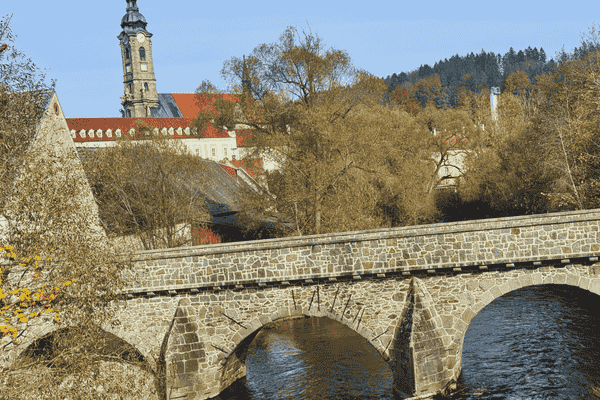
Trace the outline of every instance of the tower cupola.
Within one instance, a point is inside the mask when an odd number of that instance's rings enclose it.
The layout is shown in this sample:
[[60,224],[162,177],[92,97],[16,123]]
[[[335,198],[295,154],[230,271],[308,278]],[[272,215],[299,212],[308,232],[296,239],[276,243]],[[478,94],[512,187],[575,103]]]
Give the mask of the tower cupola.
[[144,16],[140,12],[135,0],[127,0],[127,5],[126,9],[127,13],[123,17],[121,21],[121,26],[124,32],[128,35],[134,35],[141,30],[148,33],[146,30],[147,22]]

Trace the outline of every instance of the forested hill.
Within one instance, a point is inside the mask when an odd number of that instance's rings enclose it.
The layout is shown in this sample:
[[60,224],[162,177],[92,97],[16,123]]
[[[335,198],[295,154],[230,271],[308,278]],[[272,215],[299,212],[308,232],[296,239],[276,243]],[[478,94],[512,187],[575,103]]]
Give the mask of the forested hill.
[[[476,93],[480,92],[483,88],[498,87],[503,91],[507,77],[514,71],[524,70],[533,84],[535,84],[537,75],[553,72],[558,64],[565,60],[576,58],[583,59],[589,52],[600,50],[600,46],[585,41],[580,48],[575,48],[572,53],[566,53],[563,48],[557,57],[556,62],[553,58],[548,59],[544,49],[530,48],[516,52],[511,46],[509,51],[503,55],[485,52],[483,48],[480,54],[471,53],[465,56],[454,55],[449,59],[440,60],[432,67],[427,64],[421,66],[416,70],[388,76],[383,80],[389,85],[389,92],[400,86],[405,82],[416,83],[420,80],[428,78],[435,74],[439,77],[443,93],[447,96],[450,106],[457,107],[456,97],[460,89],[464,88]],[[426,101],[426,97],[417,95],[417,99],[424,107]],[[435,103],[439,106],[443,106],[444,98],[434,98]]]

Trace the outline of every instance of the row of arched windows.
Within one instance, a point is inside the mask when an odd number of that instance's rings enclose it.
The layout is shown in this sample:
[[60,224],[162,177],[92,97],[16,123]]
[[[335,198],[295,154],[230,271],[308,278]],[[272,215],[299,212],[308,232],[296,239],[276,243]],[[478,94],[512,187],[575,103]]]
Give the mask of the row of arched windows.
[[[144,47],[140,47],[139,50],[140,59],[143,60],[145,60],[145,49]],[[130,51],[129,47],[126,47],[125,51],[126,53],[126,59],[129,59],[130,57]]]

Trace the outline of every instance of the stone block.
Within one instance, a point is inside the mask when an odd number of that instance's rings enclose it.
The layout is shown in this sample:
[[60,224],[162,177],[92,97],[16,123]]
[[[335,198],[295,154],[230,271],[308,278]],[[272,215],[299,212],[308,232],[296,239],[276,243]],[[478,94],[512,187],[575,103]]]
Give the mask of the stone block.
[[475,317],[476,313],[470,308],[466,309],[461,316],[461,320],[465,322],[468,325],[472,319],[473,318]]
[[543,279],[542,284],[546,285],[547,284],[553,284],[553,276],[551,275],[545,275]]
[[497,298],[503,295],[502,291],[501,291],[500,287],[495,285],[489,290],[491,294],[492,294],[494,298]]
[[259,318],[259,320],[263,326],[268,324],[273,321],[271,315],[261,315]]
[[533,285],[532,276],[529,274],[525,274],[527,275],[522,275],[518,277],[519,280],[522,288],[523,287],[531,286]]
[[580,277],[576,275],[572,274],[567,274],[566,280],[566,284],[568,285],[575,286],[579,286],[579,283]]
[[600,279],[596,278],[592,280],[591,281],[589,289],[592,293],[594,293],[600,295]]
[[508,281],[509,288],[510,286],[511,291],[516,290],[522,287],[522,286],[520,282],[517,278],[513,278]]
[[197,372],[198,370],[198,361],[195,359],[191,359],[186,361],[185,360],[185,365],[184,370],[185,368],[185,373],[190,373]]
[[554,284],[566,284],[566,280],[567,276],[565,273],[557,273],[554,278],[554,280],[553,278]]
[[493,295],[488,291],[489,292],[485,292],[481,297],[481,298],[480,302],[486,305],[493,301],[495,299]]
[[589,290],[591,280],[588,277],[582,276],[579,281],[579,287],[585,290]]
[[482,290],[485,291],[489,290],[490,288],[494,286],[495,282],[495,280],[493,279],[484,279],[480,281],[479,285]]
[[289,316],[290,316],[290,312],[289,308],[285,307],[279,307],[277,313],[278,317],[281,318],[285,318]]

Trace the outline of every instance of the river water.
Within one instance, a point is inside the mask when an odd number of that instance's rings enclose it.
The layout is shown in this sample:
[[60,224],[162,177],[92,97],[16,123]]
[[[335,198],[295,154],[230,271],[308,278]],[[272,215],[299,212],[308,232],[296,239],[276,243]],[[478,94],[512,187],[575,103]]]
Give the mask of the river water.
[[[463,371],[458,383],[458,391],[452,399],[600,399],[600,297],[575,287],[552,285],[525,288],[512,292],[493,301],[473,319],[467,332],[463,352]],[[243,400],[324,399],[392,399],[392,372],[373,347],[360,336],[338,322],[323,318],[307,318],[275,322],[261,332],[252,343],[246,360],[247,372],[246,382],[239,382],[224,398]],[[596,397],[593,387],[598,388]]]

